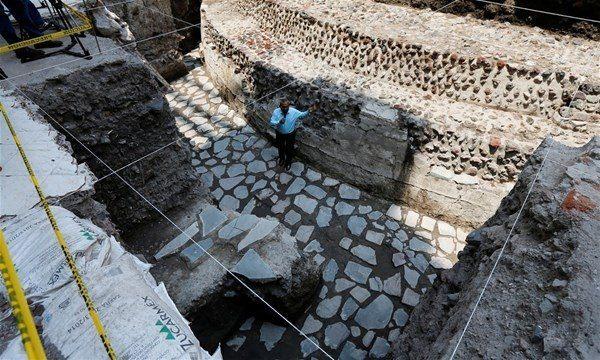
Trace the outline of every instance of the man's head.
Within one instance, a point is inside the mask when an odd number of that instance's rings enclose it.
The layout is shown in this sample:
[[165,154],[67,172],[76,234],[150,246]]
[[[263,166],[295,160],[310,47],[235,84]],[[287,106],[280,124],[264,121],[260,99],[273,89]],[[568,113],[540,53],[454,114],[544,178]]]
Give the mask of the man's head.
[[281,109],[283,113],[287,113],[290,107],[290,101],[286,99],[285,99],[280,102],[280,109]]

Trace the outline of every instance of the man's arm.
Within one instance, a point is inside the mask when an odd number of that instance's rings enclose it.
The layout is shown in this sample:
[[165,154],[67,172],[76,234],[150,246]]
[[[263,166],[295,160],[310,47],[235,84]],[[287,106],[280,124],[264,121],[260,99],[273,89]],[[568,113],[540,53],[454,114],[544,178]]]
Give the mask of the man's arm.
[[298,111],[297,119],[298,117],[298,119],[302,119],[306,117],[308,115],[309,115],[310,110],[309,112],[309,110],[307,110],[303,112],[302,111]]

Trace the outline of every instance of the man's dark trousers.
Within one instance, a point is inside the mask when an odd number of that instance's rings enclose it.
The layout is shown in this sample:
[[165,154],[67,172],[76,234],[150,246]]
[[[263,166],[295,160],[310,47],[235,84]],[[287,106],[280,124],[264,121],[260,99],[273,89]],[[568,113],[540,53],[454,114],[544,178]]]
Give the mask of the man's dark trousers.
[[279,132],[276,132],[276,143],[278,148],[279,154],[279,159],[282,164],[286,166],[291,164],[294,156],[295,150],[295,146],[296,130],[288,134],[283,134]]
[[[43,35],[43,33],[40,29],[40,26],[43,25],[43,20],[34,5],[28,0],[0,0],[0,3],[4,4],[15,18],[23,30],[31,37],[37,37]],[[19,41],[19,39],[14,37],[14,29],[10,29],[12,26],[8,18],[5,14],[0,14],[0,26],[3,36],[7,42],[12,43]],[[0,12],[5,9],[0,8]]]

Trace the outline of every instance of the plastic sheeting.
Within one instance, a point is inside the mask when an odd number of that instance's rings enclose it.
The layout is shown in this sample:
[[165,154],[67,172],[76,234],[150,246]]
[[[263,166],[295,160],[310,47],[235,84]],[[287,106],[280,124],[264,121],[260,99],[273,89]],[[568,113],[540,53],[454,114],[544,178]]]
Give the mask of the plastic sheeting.
[[[150,265],[142,262],[124,250],[116,240],[87,220],[80,219],[69,211],[59,207],[51,207],[92,298],[118,359],[167,359],[222,360],[219,350],[212,356],[202,348],[167,293],[162,283],[157,285],[149,271]],[[107,357],[104,348],[96,332],[69,268],[55,238],[50,223],[41,209],[35,207],[24,215],[16,217],[3,225],[7,242],[24,289],[29,300],[43,306],[41,335],[49,358],[62,357],[74,359],[94,359]],[[26,357],[19,338],[14,338],[0,357],[13,359]],[[6,299],[6,289],[2,286],[1,291]]]

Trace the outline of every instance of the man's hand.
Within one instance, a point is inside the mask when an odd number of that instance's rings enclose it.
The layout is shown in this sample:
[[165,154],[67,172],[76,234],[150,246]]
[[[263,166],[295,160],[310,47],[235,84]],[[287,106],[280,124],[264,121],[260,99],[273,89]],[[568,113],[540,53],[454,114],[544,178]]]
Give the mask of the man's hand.
[[316,111],[318,107],[318,104],[316,103],[314,104],[309,107],[309,111],[312,112]]

